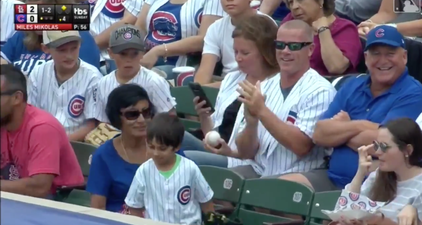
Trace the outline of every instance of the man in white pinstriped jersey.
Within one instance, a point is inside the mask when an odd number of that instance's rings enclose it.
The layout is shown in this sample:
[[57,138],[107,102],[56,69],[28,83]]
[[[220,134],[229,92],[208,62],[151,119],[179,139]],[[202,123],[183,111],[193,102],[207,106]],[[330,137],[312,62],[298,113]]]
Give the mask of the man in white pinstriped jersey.
[[293,20],[282,25],[279,29],[276,44],[276,54],[281,73],[266,81],[255,86],[246,81],[242,82],[239,89],[240,95],[239,100],[244,103],[236,120],[242,130],[236,139],[237,151],[232,151],[221,139],[222,148],[216,149],[206,146],[211,151],[233,157],[245,159],[254,159],[261,168],[249,166],[240,166],[231,168],[247,178],[272,177],[291,172],[304,172],[319,167],[323,164],[326,153],[325,148],[313,145],[312,138],[314,127],[320,116],[328,107],[336,93],[334,87],[324,78],[311,68],[309,60],[314,48],[312,28],[301,20]]
[[[110,60],[107,50],[110,34],[114,30],[124,24],[135,24],[139,11],[143,4],[145,0],[89,0],[88,3],[90,3],[92,11],[91,16],[90,32],[94,37],[97,44],[101,51],[101,60]],[[116,68],[111,68],[110,72]]]
[[1,0],[0,5],[1,10],[1,14],[0,14],[2,18],[1,21],[1,25],[0,29],[1,31],[0,46],[3,46],[6,41],[15,33],[14,22],[14,10],[15,12],[14,5],[17,4],[23,4],[25,3],[19,1],[13,0]]
[[140,66],[139,62],[143,55],[145,46],[143,41],[144,37],[138,28],[132,25],[124,25],[111,32],[109,44],[110,46],[109,50],[111,56],[115,61],[118,69],[105,76],[98,82],[96,108],[96,113],[95,117],[98,121],[108,123],[109,121],[105,113],[105,109],[108,97],[112,90],[122,84],[133,83],[140,85],[146,90],[157,112],[175,112],[174,108],[176,103],[170,92],[170,87],[168,82],[164,78],[152,71]]
[[81,39],[78,31],[43,31],[43,51],[47,52],[52,55],[52,60],[40,65],[34,67],[28,79],[28,101],[29,103],[50,113],[58,119],[65,128],[70,140],[73,141],[83,141],[85,137],[91,130],[95,128],[96,123],[94,119],[96,85],[102,75],[97,68],[79,59],[79,51]]

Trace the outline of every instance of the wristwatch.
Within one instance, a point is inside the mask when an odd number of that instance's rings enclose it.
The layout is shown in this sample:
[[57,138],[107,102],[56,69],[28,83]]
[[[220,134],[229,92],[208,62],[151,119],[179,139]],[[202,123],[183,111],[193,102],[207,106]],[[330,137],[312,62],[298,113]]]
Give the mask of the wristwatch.
[[329,27],[327,26],[322,26],[324,27],[320,27],[317,31],[318,35],[319,34],[325,31],[325,30],[329,30]]

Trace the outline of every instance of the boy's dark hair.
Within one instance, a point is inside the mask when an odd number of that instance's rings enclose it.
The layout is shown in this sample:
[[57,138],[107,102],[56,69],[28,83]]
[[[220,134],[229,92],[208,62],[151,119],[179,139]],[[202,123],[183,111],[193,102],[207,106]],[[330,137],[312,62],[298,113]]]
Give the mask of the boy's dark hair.
[[0,74],[5,77],[5,84],[7,91],[9,91],[14,90],[22,92],[23,97],[23,101],[26,102],[28,97],[26,79],[25,75],[21,72],[21,70],[15,67],[11,64],[4,64],[6,65],[1,65],[1,70]]
[[150,100],[148,95],[145,89],[140,86],[136,84],[124,84],[114,89],[109,95],[107,102],[105,111],[111,125],[120,130],[122,126],[121,114],[121,110],[134,105],[140,101],[144,100],[148,101],[149,105],[149,109],[152,116],[153,116],[155,111],[154,106]]
[[176,115],[171,115],[168,113],[160,113],[155,115],[153,119],[150,122],[147,127],[147,142],[150,143],[154,140],[161,145],[170,146],[176,149],[180,147],[181,144],[184,137],[184,133],[185,131],[184,127],[182,123]]

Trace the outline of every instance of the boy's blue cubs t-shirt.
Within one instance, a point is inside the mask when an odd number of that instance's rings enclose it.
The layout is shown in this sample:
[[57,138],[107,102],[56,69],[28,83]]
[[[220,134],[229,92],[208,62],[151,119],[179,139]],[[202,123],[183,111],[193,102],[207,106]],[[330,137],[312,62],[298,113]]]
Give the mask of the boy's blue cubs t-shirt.
[[[13,64],[15,66],[21,69],[24,74],[28,76],[34,67],[34,66],[42,64],[51,59],[51,55],[44,53],[41,49],[30,51],[24,46],[23,41],[25,37],[24,32],[16,32],[6,43],[5,45],[1,47],[1,57]],[[82,40],[79,54],[79,58],[88,63],[100,69],[100,53],[99,49],[89,31],[79,31]]]
[[[90,168],[90,173],[87,184],[86,190],[92,194],[106,197],[106,210],[114,212],[124,212],[127,208],[124,201],[136,172],[140,165],[138,164],[131,164],[121,158],[118,154],[113,144],[113,139],[111,139],[98,148],[93,155]],[[184,156],[183,151],[178,151],[177,154]]]

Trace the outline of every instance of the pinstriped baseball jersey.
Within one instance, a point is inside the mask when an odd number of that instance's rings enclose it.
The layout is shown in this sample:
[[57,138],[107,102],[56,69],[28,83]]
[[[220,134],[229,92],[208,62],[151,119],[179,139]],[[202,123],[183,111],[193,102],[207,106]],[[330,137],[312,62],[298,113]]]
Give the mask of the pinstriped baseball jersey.
[[0,42],[0,46],[4,45],[5,42],[15,33],[14,24],[14,4],[23,4],[25,3],[19,1],[13,0],[1,0],[0,6],[1,8],[1,24],[0,31],[1,35]]
[[[137,84],[144,88],[147,92],[150,99],[155,108],[156,112],[167,112],[175,107],[176,103],[173,97],[171,96],[169,83],[162,77],[156,73],[141,66],[139,73],[131,80],[127,83],[132,83]],[[98,121],[108,123],[109,121],[105,113],[106,106],[108,97],[112,90],[121,85],[117,80],[115,70],[109,74],[101,78],[98,83],[97,94],[96,108],[95,117]]]
[[416,122],[418,123],[422,130],[422,112],[421,115],[417,118]]
[[178,167],[170,177],[166,179],[159,171],[151,159],[141,165],[135,175],[127,195],[125,202],[129,207],[138,209],[145,208],[145,217],[154,221],[173,223],[178,224],[201,225],[201,208],[200,203],[205,203],[210,201],[214,194],[196,164],[187,158],[182,157]]
[[[222,17],[225,13],[222,8],[220,0],[188,0],[180,7],[180,13],[171,12],[168,10],[162,10],[160,9],[170,1],[168,0],[145,0],[145,3],[151,6],[146,18],[146,29],[148,33],[145,41],[148,50],[149,49],[159,44],[177,41],[176,37],[178,36],[182,39],[197,35],[200,27],[202,16],[206,16],[209,15]],[[181,56],[176,59],[172,59],[176,66],[185,66],[187,61],[187,56]],[[173,29],[167,29],[166,33],[159,31],[162,26],[170,27]]]
[[28,79],[28,102],[33,105],[50,113],[56,117],[66,129],[67,134],[71,134],[81,127],[87,119],[94,118],[95,106],[95,98],[96,86],[102,75],[97,68],[81,60],[79,68],[73,76],[60,85],[57,81],[54,70],[54,61],[52,60],[38,66],[34,67]]
[[[136,17],[138,16],[139,9],[142,7],[144,0],[96,0],[88,2],[94,2],[92,11],[91,16],[90,33],[95,37],[108,28],[113,24],[121,20],[124,14],[125,10],[127,11]],[[102,50],[101,55],[102,59],[110,59],[107,50]]]
[[[297,127],[311,139],[313,134],[315,125],[319,118],[328,108],[336,93],[335,89],[326,79],[321,76],[313,69],[309,69],[303,76],[294,86],[285,98],[280,85],[280,79],[272,79],[267,85],[262,88],[262,92],[266,95],[266,105],[271,111],[277,115],[279,119],[290,125]],[[282,174],[292,172],[304,172],[319,167],[323,162],[323,158],[327,153],[324,148],[318,146],[314,146],[310,153],[304,157],[299,159],[292,151],[286,148],[273,137],[264,126],[261,122],[258,126],[258,135],[260,144],[260,148],[255,159],[264,169],[262,176],[266,176]]]

